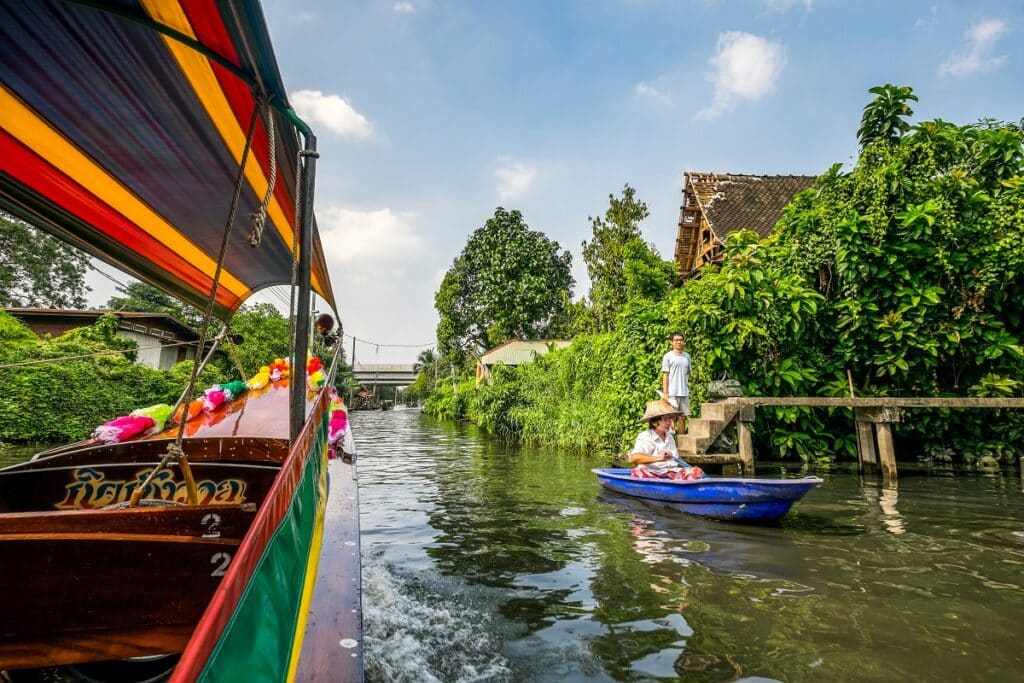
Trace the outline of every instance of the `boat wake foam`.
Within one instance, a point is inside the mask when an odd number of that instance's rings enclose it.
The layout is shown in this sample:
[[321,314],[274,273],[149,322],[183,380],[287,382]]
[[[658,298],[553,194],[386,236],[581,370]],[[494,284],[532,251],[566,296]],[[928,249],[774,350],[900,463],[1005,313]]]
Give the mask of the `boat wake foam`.
[[501,641],[491,635],[494,631],[493,616],[475,607],[472,597],[463,590],[443,584],[451,580],[429,575],[403,576],[378,556],[363,559],[363,594],[366,679],[369,683],[412,681],[430,683],[450,682],[509,681],[513,675],[508,661],[499,651]]

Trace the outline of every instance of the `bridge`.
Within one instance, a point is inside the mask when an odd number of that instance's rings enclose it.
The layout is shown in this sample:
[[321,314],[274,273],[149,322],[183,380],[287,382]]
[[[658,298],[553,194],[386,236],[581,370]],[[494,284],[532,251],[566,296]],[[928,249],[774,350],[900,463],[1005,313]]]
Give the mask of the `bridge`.
[[417,374],[412,364],[372,364],[356,363],[353,367],[354,382],[363,386],[406,386],[411,385]]

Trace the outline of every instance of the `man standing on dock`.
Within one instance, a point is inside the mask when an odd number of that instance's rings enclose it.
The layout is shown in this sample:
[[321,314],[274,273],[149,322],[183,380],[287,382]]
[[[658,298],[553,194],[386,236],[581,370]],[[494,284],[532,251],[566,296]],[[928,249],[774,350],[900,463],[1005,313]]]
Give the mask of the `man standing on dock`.
[[675,427],[675,431],[680,434],[685,433],[687,418],[690,414],[688,378],[692,368],[691,356],[684,350],[685,338],[681,332],[672,332],[669,336],[672,347],[663,357],[661,370],[662,376],[663,397],[678,411]]

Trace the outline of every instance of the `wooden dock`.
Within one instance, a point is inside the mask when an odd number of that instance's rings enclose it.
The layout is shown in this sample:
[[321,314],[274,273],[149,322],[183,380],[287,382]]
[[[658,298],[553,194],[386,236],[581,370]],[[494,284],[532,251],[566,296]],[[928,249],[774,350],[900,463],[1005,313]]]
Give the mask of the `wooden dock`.
[[[897,471],[892,435],[892,425],[901,421],[901,410],[910,409],[1024,409],[1024,398],[910,397],[736,397],[702,404],[701,417],[691,420],[688,433],[677,437],[677,444],[683,457],[693,464],[738,464],[742,466],[744,476],[754,474],[754,454],[750,425],[756,417],[756,409],[761,406],[793,406],[817,408],[844,408],[853,410],[859,465],[862,472],[880,471],[886,479],[896,479]],[[724,454],[707,454],[706,450],[731,423],[736,423],[738,453]]]

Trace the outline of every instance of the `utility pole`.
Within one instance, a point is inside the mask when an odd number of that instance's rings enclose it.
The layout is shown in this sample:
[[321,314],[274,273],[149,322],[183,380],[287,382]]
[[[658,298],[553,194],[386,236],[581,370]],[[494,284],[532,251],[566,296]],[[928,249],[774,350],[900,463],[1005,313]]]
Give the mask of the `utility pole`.
[[354,397],[354,391],[355,375],[354,377],[356,358],[356,339],[353,335],[352,340],[351,365],[353,369],[353,374],[349,382],[349,406],[354,408],[355,404]]

